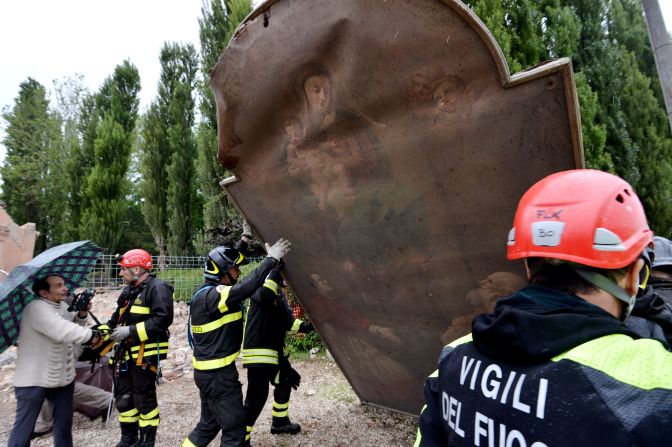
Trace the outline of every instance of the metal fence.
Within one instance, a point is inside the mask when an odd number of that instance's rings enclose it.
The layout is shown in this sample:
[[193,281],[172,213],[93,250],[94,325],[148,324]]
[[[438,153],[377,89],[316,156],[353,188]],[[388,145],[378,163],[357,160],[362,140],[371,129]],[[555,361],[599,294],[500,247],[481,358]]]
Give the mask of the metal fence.
[[[153,272],[157,277],[170,283],[174,288],[174,300],[179,301],[188,300],[197,286],[203,282],[203,270],[207,257],[203,256],[165,256],[160,259],[157,255],[152,257],[154,267]],[[124,286],[119,274],[118,259],[113,255],[101,255],[89,275],[85,287],[90,288],[120,288]],[[249,258],[250,264],[262,258]]]

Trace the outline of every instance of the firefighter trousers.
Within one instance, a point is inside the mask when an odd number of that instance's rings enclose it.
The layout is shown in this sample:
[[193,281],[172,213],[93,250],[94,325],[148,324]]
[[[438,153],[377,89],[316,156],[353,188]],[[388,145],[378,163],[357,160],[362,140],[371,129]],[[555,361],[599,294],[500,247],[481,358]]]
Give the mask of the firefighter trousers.
[[196,427],[188,436],[183,445],[202,447],[208,445],[216,436],[218,432],[222,431],[220,446],[243,446],[245,436],[245,417],[242,398],[242,389],[235,363],[222,368],[211,370],[194,370],[194,379],[199,391],[201,402],[201,412],[200,419]]
[[276,384],[275,379],[278,373],[278,368],[275,366],[267,366],[247,367],[247,376],[248,380],[244,406],[245,408],[245,418],[247,427],[253,427],[263,408],[268,397],[269,389],[269,384],[274,384],[274,413],[276,405],[284,407],[288,404],[291,392],[291,387],[286,384]]
[[149,368],[144,368],[135,364],[134,362],[129,361],[122,364],[117,378],[115,384],[115,393],[116,405],[120,415],[120,422],[132,422],[137,421],[140,427],[151,426],[155,427],[159,425],[159,414],[156,391],[156,380],[157,376],[156,372]]

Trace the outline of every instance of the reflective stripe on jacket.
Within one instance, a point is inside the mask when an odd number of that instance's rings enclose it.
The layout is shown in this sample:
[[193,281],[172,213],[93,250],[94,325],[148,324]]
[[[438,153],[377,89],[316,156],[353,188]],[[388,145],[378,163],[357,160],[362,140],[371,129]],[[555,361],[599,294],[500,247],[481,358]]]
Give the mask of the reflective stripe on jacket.
[[243,335],[243,323],[242,302],[254,294],[256,290],[263,286],[264,280],[269,271],[276,265],[277,261],[268,257],[250,275],[234,286],[218,285],[214,283],[206,282],[198,288],[209,287],[209,289],[195,296],[191,304],[191,328],[193,336],[194,354],[192,361],[195,369],[204,370],[218,369],[232,364],[239,354]]
[[112,328],[122,325],[131,326],[131,335],[124,345],[126,352],[124,357],[128,358],[129,352],[135,360],[142,351],[142,362],[157,364],[159,359],[165,359],[168,351],[169,328],[173,320],[173,287],[168,283],[151,275],[138,286],[134,288],[130,286],[125,287],[117,303],[117,308],[107,324]]
[[[416,446],[500,446],[523,445],[536,447],[565,446],[575,447],[605,445],[612,447],[667,445],[672,437],[672,355],[657,341],[617,332],[628,330],[607,313],[575,296],[563,296],[549,289],[530,287],[507,299],[498,302],[495,313],[474,319],[474,332],[446,346],[442,352],[438,369],[425,382],[425,404],[420,415]],[[586,337],[564,351],[555,352],[556,342],[604,328],[602,335]],[[489,349],[502,355],[498,358],[482,353]],[[566,330],[571,324],[582,330]],[[550,352],[546,359],[539,359],[544,352]],[[522,352],[530,352],[526,360]],[[567,301],[567,306],[555,305]]]
[[283,354],[286,331],[307,332],[307,324],[295,318],[292,313],[283,294],[278,292],[279,272],[273,271],[266,280],[263,287],[259,289],[251,299],[246,318],[242,353],[244,367],[258,366],[279,365],[279,360]]

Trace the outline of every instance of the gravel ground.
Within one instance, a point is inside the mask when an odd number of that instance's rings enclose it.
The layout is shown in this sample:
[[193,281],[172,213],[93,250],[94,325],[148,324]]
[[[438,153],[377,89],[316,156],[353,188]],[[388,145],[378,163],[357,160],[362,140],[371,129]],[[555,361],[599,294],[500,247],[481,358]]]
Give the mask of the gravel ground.
[[[302,433],[295,435],[270,435],[272,393],[255,427],[252,440],[254,446],[407,446],[413,445],[417,423],[416,417],[361,404],[344,376],[333,360],[319,355],[315,358],[292,359],[292,364],[302,376],[301,386],[292,395],[290,402],[290,419],[302,425]],[[165,380],[157,389],[161,414],[161,424],[158,431],[157,446],[179,446],[198,421],[200,409],[198,391],[193,381],[190,352],[186,342],[186,305],[177,303],[175,309],[175,320],[171,329],[171,350],[168,360],[162,363]],[[75,414],[73,426],[74,445],[91,447],[115,445],[119,437],[116,410],[106,427],[100,419],[90,420],[81,414]],[[14,419],[15,401],[11,382],[14,375],[15,347],[0,355],[0,445],[6,445]],[[102,320],[111,315],[119,290],[96,295],[93,312]],[[52,446],[54,437],[49,435],[33,440],[33,446]],[[244,391],[246,382],[245,371],[237,361]],[[210,444],[218,445],[219,437]]]

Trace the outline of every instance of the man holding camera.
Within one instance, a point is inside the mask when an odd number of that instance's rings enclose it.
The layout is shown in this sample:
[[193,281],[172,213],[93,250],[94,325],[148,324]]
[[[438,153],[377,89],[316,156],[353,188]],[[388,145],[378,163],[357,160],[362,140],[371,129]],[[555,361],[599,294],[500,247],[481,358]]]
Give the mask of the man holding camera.
[[23,447],[29,444],[35,422],[45,399],[53,403],[54,411],[54,444],[58,447],[72,446],[73,395],[75,371],[75,361],[74,350],[76,345],[89,344],[95,347],[102,341],[98,333],[90,328],[83,327],[87,319],[87,311],[69,312],[65,300],[68,295],[68,290],[62,277],[58,276],[48,276],[35,281],[32,292],[40,298],[32,301],[24,308],[21,320],[14,385],[17,404],[15,422],[8,441],[9,446]]

